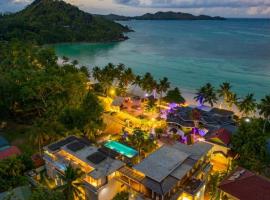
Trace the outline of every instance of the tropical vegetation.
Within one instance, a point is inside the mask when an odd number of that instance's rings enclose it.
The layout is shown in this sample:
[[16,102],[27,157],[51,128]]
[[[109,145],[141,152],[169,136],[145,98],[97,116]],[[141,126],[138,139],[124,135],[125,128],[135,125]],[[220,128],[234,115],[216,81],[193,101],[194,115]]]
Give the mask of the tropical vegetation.
[[269,139],[270,132],[270,128],[268,126],[265,132],[263,132],[263,127],[264,121],[261,119],[256,119],[254,118],[249,121],[243,120],[241,121],[237,131],[232,138],[232,147],[233,151],[239,154],[239,158],[235,162],[239,165],[244,167],[252,171],[255,171],[262,174],[270,175],[267,169],[270,163],[270,155],[269,148],[267,148],[267,144]]
[[65,198],[62,192],[58,190],[52,190],[42,186],[35,188],[32,193],[30,197],[30,200],[61,200],[65,199]]
[[63,191],[64,197],[65,195],[65,200],[83,199],[82,190],[83,192],[83,184],[80,180],[81,176],[82,178],[82,173],[79,169],[75,168],[74,168],[70,165],[68,165],[66,169],[63,177],[64,185],[61,186],[57,189]]
[[60,1],[48,0],[36,0],[24,9],[14,14],[6,14],[0,18],[0,40],[5,41],[9,41],[16,39],[26,42],[33,42],[39,44],[43,44],[65,42],[93,42],[116,41],[127,39],[126,38],[123,33],[129,31],[128,28],[99,16],[97,16],[81,11],[76,7],[61,0]]
[[41,147],[50,142],[66,135],[68,131],[77,130],[78,134],[82,135],[93,136],[103,127],[102,119],[101,117],[103,110],[98,99],[88,87],[88,78],[89,72],[83,67],[75,66],[71,63],[59,65],[57,62],[57,57],[52,49],[44,47],[40,47],[25,43],[15,41],[7,43],[0,42],[0,119],[6,121],[25,126],[27,134],[32,142],[41,152]]

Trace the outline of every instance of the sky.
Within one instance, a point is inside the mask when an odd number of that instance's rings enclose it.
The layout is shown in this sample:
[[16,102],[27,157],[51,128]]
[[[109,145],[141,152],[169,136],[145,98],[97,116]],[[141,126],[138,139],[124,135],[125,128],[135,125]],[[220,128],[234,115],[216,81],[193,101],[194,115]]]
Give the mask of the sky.
[[[263,17],[270,18],[270,0],[65,0],[65,1],[75,5],[81,9],[88,12],[95,14],[109,14],[111,13],[124,15],[129,16],[134,16],[144,14],[148,12],[167,11],[175,11],[191,13],[196,15],[203,14],[214,16],[233,17],[241,17],[256,18]],[[28,4],[34,0],[0,0],[0,12],[14,12],[24,8]]]

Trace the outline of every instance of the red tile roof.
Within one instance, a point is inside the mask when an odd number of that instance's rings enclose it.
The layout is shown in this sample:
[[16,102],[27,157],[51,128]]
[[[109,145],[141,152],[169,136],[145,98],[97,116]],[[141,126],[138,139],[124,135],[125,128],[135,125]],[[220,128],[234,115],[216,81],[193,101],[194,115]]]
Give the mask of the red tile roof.
[[231,140],[231,136],[230,132],[226,129],[224,128],[219,129],[217,130],[212,132],[209,138],[209,139],[218,138],[223,144],[228,145],[229,145],[229,144]]
[[13,155],[18,155],[22,152],[17,148],[19,147],[13,146],[10,147],[2,151],[0,151],[0,159],[4,159]]
[[37,168],[44,165],[45,163],[45,162],[42,157],[38,154],[35,154],[31,156],[31,158],[33,162],[35,167]]
[[[220,183],[219,188],[223,191],[241,200],[269,200],[270,198],[270,180],[269,180],[264,177],[257,175],[253,173],[252,172],[240,167],[239,167],[235,170],[227,177]],[[233,179],[232,177],[234,176],[241,171],[243,172],[237,179],[237,177]]]

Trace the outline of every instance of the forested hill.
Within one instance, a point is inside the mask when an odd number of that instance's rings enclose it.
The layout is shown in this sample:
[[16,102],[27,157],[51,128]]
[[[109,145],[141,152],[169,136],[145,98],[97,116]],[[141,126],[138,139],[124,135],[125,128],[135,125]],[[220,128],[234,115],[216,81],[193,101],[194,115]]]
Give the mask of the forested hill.
[[151,13],[147,13],[143,15],[140,16],[130,17],[123,16],[112,14],[107,15],[103,16],[107,19],[114,20],[225,20],[225,18],[217,16],[218,17],[213,17],[206,15],[202,15],[196,16],[188,13],[176,12],[168,11],[170,12],[161,12],[161,11],[153,14]]
[[0,18],[0,40],[9,41],[13,39],[18,39],[24,41],[34,41],[40,44],[67,42],[94,42],[117,41],[126,39],[123,33],[129,31],[128,28],[99,16],[95,16],[91,14],[82,11],[78,8],[61,0],[35,0],[34,2],[21,11],[14,14],[5,15]]

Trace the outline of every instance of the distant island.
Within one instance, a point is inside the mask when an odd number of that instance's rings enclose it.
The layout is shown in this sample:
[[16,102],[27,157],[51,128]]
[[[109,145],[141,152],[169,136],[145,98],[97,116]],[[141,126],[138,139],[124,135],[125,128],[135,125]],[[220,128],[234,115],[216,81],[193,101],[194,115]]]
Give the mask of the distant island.
[[202,15],[196,16],[188,13],[176,12],[168,11],[170,12],[157,12],[153,14],[149,13],[144,14],[144,15],[132,17],[127,16],[123,16],[114,14],[104,15],[100,15],[98,16],[102,16],[107,19],[114,21],[119,21],[138,20],[225,20],[225,18],[219,16],[213,17],[206,15]]
[[120,24],[99,16],[93,15],[80,10],[76,7],[63,1],[45,0],[36,0],[20,12],[4,15],[0,17],[0,41],[8,41],[16,39],[27,42],[34,42],[38,44],[46,44],[68,42],[97,42],[120,41],[128,38],[123,34],[130,31],[129,28]]

